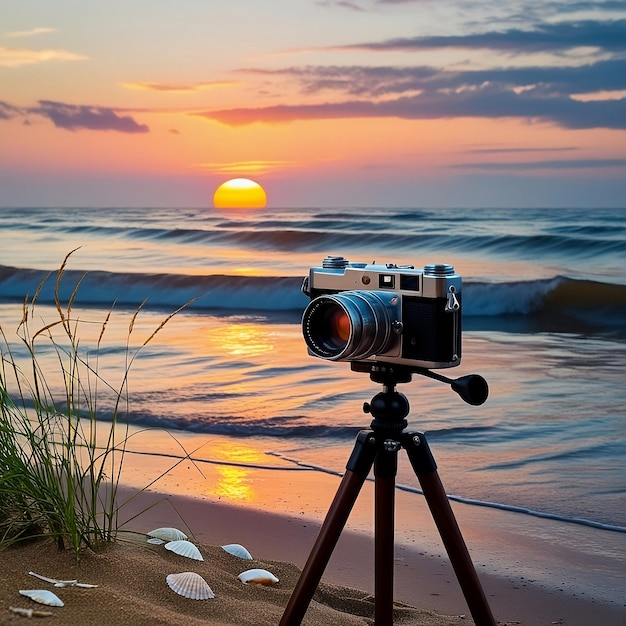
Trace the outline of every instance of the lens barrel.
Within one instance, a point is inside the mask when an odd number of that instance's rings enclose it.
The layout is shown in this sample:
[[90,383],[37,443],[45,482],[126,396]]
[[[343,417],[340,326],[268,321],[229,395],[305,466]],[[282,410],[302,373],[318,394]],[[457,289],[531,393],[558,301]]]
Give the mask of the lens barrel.
[[398,336],[393,331],[392,323],[400,318],[399,296],[393,293],[370,291],[346,291],[336,294],[321,295],[311,301],[304,312],[302,320],[303,335],[309,349],[316,356],[329,360],[340,361],[364,359],[370,356],[384,353],[398,341]]

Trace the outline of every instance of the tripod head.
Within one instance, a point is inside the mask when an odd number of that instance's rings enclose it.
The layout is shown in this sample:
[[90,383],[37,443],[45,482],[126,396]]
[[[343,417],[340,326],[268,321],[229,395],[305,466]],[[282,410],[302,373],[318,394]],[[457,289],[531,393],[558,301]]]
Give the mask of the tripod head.
[[351,365],[351,369],[358,372],[369,373],[372,381],[383,384],[383,391],[375,396],[370,403],[364,403],[363,410],[373,416],[372,429],[380,430],[402,431],[407,425],[406,417],[409,412],[409,402],[405,395],[397,392],[395,388],[397,384],[410,382],[414,373],[448,384],[466,403],[476,406],[483,404],[488,396],[488,385],[485,379],[479,375],[475,374],[466,375],[457,379],[451,379],[427,369],[380,362],[373,362],[353,361]]
[[442,382],[449,384],[454,391],[468,404],[476,406],[483,404],[487,399],[489,390],[487,382],[482,376],[475,374],[466,375],[457,379],[452,379],[424,368],[407,366],[381,362],[351,361],[351,369],[358,372],[369,373],[372,381],[384,384],[385,388],[393,389],[396,384],[410,382],[414,373]]
[[426,369],[419,368],[415,368],[415,373],[449,384],[454,391],[467,403],[471,405],[478,406],[483,404],[487,400],[489,391],[487,382],[482,376],[475,374],[468,375],[455,379],[451,379],[439,374]]

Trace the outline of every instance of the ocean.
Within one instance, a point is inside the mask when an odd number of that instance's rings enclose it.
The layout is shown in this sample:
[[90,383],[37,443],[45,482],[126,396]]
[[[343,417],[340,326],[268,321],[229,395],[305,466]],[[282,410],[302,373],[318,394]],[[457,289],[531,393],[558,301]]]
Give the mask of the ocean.
[[[440,371],[451,378],[477,372],[487,380],[490,392],[485,405],[469,407],[446,385],[417,375],[398,388],[410,401],[409,429],[426,432],[450,498],[496,518],[505,511],[520,529],[542,520],[543,540],[583,545],[590,553],[610,560],[603,573],[626,591],[623,569],[626,540],[626,209],[470,209],[318,208],[220,212],[213,209],[89,208],[0,208],[0,324],[17,359],[28,357],[16,334],[26,293],[37,298],[35,324],[55,319],[55,272],[71,251],[59,288],[63,303],[72,297],[72,316],[98,330],[111,307],[113,311],[98,353],[98,366],[105,375],[121,381],[130,351],[140,350],[131,368],[127,419],[137,429],[164,428],[193,447],[194,437],[232,444],[203,447],[193,457],[250,471],[304,471],[341,475],[357,432],[372,420],[361,407],[382,389],[365,374],[351,371],[348,363],[333,363],[307,355],[299,321],[309,299],[301,292],[302,278],[328,255],[344,256],[353,262],[411,264],[418,268],[431,263],[450,263],[462,277],[463,357],[460,366]],[[408,463],[400,462],[397,488],[416,500],[422,497]],[[173,458],[181,451],[172,445],[148,453]],[[111,419],[111,406],[100,402],[100,420]],[[94,354],[96,340],[85,337],[85,350]],[[42,345],[42,356],[53,364],[56,356]],[[143,348],[142,343],[157,328],[157,335]],[[49,271],[53,274],[37,292],[39,284]],[[615,596],[615,587],[596,591]],[[163,328],[159,324],[181,307]]]

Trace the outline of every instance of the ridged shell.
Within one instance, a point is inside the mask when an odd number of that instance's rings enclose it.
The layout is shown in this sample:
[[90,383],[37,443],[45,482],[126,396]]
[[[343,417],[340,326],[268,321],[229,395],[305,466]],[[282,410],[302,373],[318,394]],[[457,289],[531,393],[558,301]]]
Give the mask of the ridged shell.
[[174,541],[171,541],[165,544],[166,549],[184,557],[201,561],[204,560],[198,548],[194,544],[187,540],[178,540]]
[[148,544],[155,545],[161,545],[165,543],[166,543],[166,541],[157,537],[149,537],[147,541]]
[[147,533],[149,537],[157,538],[166,541],[186,540],[189,537],[184,533],[176,528],[166,527],[161,527],[163,528],[158,528]]
[[230,554],[245,560],[252,560],[252,557],[248,550],[243,546],[239,544],[229,544],[221,546],[223,550]]
[[196,573],[192,572],[181,572],[183,573],[169,574],[166,578],[167,583],[172,590],[183,597],[196,600],[200,600],[213,599],[215,595],[208,584],[203,577]]
[[29,598],[38,603],[50,606],[56,606],[61,607],[65,605],[57,595],[48,590],[42,590],[37,589],[33,590],[19,590],[20,594]]
[[269,586],[274,585],[279,582],[279,579],[272,573],[264,569],[251,569],[243,572],[238,576],[239,580],[245,584],[252,584]]

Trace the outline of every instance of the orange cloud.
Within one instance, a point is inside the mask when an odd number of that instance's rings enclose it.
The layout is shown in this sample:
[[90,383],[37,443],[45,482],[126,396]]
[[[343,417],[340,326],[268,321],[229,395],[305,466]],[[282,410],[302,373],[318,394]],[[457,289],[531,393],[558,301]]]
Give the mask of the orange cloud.
[[14,68],[26,65],[60,60],[65,61],[85,60],[90,57],[73,53],[63,50],[55,50],[51,49],[41,50],[34,50],[11,48],[0,47],[0,67],[7,67]]
[[243,161],[204,163],[198,164],[197,167],[203,169],[216,173],[225,174],[243,173],[248,174],[266,174],[271,171],[283,170],[287,167],[296,167],[302,164],[293,161],[273,160],[257,160],[253,161]]
[[27,31],[16,31],[4,33],[5,36],[14,38],[27,37],[35,35],[43,34],[58,31],[54,28],[41,27],[37,27]]
[[239,84],[240,81],[210,81],[210,82],[184,83],[176,84],[136,82],[122,83],[123,88],[159,92],[182,93],[188,93],[201,91],[213,88]]

